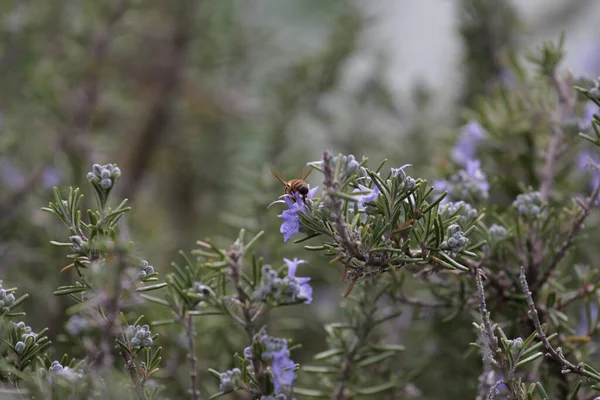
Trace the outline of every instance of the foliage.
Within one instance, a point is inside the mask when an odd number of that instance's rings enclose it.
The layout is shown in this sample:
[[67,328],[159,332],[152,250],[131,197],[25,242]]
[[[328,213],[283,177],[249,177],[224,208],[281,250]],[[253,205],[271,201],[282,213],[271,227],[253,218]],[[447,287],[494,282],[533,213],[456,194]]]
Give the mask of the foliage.
[[[507,1],[460,0],[459,32],[465,45],[465,78],[460,107],[448,109],[448,118],[439,121],[430,105],[439,97],[423,85],[414,90],[414,104],[398,104],[385,75],[386,57],[367,53],[362,42],[370,22],[362,9],[343,1],[271,3],[268,17],[247,2],[177,0],[170,2],[113,0],[102,3],[57,1],[0,3],[0,83],[10,102],[0,98],[0,266],[0,397],[52,399],[343,399],[593,399],[600,392],[598,250],[595,242],[600,190],[600,82],[563,71],[565,35],[530,52],[518,48],[518,12]],[[290,172],[313,168],[307,182],[281,182],[269,175],[271,163]],[[352,60],[373,55],[375,60],[367,75],[347,85]],[[281,38],[269,31],[285,27],[295,33]],[[314,161],[314,149],[333,148]],[[91,164],[108,158],[120,164]]]

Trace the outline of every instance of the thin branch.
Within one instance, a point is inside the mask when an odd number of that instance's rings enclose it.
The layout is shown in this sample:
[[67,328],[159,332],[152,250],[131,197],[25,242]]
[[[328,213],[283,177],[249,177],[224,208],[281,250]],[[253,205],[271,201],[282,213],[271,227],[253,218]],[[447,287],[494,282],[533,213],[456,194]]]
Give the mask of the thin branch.
[[192,400],[197,400],[199,394],[197,390],[197,381],[196,360],[195,349],[194,336],[195,336],[193,319],[191,315],[187,315],[187,321],[182,317],[181,321],[185,329],[186,334],[188,341],[188,358],[190,370],[189,374],[190,380],[190,390],[189,392]]
[[552,134],[546,155],[546,162],[542,171],[542,181],[540,187],[540,193],[543,201],[548,202],[554,181],[555,165],[559,151],[559,146],[564,137],[564,133],[561,128],[561,124],[569,115],[571,111],[571,106],[572,100],[570,94],[566,89],[564,83],[558,76],[556,71],[553,71],[551,78],[553,86],[557,94],[558,100],[558,116],[556,120],[551,122],[551,130]]
[[339,189],[340,184],[335,175],[335,168],[333,155],[328,151],[323,152],[323,166],[325,194],[328,198],[331,208],[331,212],[333,219],[333,226],[336,231],[340,245],[353,257],[363,260],[365,259],[355,244],[356,240],[352,239],[350,232],[344,220],[343,211],[343,203],[341,199],[335,196]]
[[586,370],[583,363],[580,363],[576,365],[567,360],[564,355],[561,347],[554,348],[548,339],[542,327],[534,301],[530,290],[527,281],[524,268],[521,267],[520,279],[522,288],[528,305],[528,315],[533,323],[537,333],[537,337],[541,340],[547,352],[545,356],[552,358],[561,368],[561,372],[564,374],[573,372],[579,375],[587,377],[596,381],[600,380],[594,374]]
[[131,4],[131,0],[119,0],[116,6],[107,17],[105,23],[94,32],[90,45],[90,59],[80,85],[75,88],[70,96],[74,109],[70,116],[70,121],[59,134],[61,146],[66,152],[71,161],[74,170],[74,176],[78,177],[84,174],[77,171],[90,156],[90,148],[84,137],[91,124],[93,113],[98,102],[100,87],[100,75],[101,67],[106,59],[111,42],[114,36],[114,29],[122,19]]
[[[228,252],[229,262],[229,275],[234,283],[243,317],[241,324],[247,335],[248,339],[248,344],[251,348],[254,342],[256,331],[254,325],[254,320],[261,310],[259,308],[253,317],[251,311],[252,303],[241,284],[241,272],[243,269],[243,250],[242,245],[236,242]],[[252,361],[255,376],[259,389],[258,393],[253,393],[260,397],[263,393],[266,384],[261,362],[257,357],[253,356]]]
[[484,326],[485,332],[488,337],[489,341],[489,345],[494,355],[500,352],[498,344],[498,338],[495,336],[493,327],[489,318],[489,312],[487,308],[481,270],[477,268],[476,273],[476,278],[477,288],[479,300],[479,310],[482,317],[482,321]]
[[141,380],[134,360],[131,356],[131,354],[124,350],[122,350],[121,355],[125,362],[125,366],[130,376],[130,378],[134,386],[136,395],[139,400],[145,400],[146,398],[145,393],[144,395],[143,385]]
[[122,282],[121,275],[126,266],[124,249],[117,249],[117,269],[115,272],[115,280],[112,295],[107,299],[106,312],[106,319],[102,331],[100,345],[100,351],[96,358],[101,364],[103,368],[108,369],[112,366],[113,361],[112,352],[112,341],[115,339],[114,330],[120,309],[120,303],[122,288]]
[[181,84],[187,51],[192,33],[193,24],[195,19],[195,12],[200,0],[180,0],[176,12],[175,18],[173,22],[174,30],[171,40],[171,46],[163,57],[166,64],[158,73],[160,77],[157,92],[149,108],[148,116],[133,144],[126,165],[127,175],[122,178],[126,180],[120,185],[122,189],[121,198],[132,198],[141,182],[153,155],[160,145],[160,139],[165,133],[172,119],[171,110]]
[[[485,369],[491,370],[492,363],[500,367],[505,380],[504,382],[509,390],[513,399],[519,399],[520,390],[515,380],[515,372],[516,364],[511,366],[507,361],[507,358],[501,355],[502,351],[498,344],[498,339],[494,332],[496,326],[491,323],[487,308],[483,283],[483,273],[479,267],[476,271],[476,282],[479,301],[479,310],[482,317],[483,327],[483,332],[487,337],[487,342],[482,345],[487,345],[491,351],[491,355],[487,356],[484,351],[483,363]],[[491,393],[496,393],[490,390],[488,393],[488,399]]]

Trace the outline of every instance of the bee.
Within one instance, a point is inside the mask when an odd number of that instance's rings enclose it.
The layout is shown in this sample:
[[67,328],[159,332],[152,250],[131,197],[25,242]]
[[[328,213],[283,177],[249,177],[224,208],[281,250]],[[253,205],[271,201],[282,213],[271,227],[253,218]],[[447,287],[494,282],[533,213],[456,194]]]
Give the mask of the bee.
[[272,175],[280,181],[285,185],[285,194],[292,195],[299,193],[304,201],[306,201],[306,197],[309,191],[308,185],[305,181],[312,171],[312,166],[308,166],[303,169],[299,179],[294,179],[287,181],[285,180],[283,172],[275,168],[271,168]]

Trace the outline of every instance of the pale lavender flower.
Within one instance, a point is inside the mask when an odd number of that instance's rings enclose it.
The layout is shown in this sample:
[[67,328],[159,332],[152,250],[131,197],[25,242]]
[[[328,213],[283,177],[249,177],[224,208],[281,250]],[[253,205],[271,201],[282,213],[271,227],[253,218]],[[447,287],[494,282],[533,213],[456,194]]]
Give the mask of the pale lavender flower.
[[295,282],[298,286],[298,290],[297,297],[301,299],[307,299],[303,302],[306,304],[310,304],[312,301],[312,287],[307,283],[312,279],[309,277],[296,277],[296,272],[298,265],[302,263],[306,263],[306,261],[295,258],[291,260],[284,258],[284,262],[288,265],[288,276],[290,280]]
[[510,87],[514,85],[516,81],[516,79],[514,74],[509,68],[503,67],[500,72],[498,76],[498,80],[500,85],[504,87]]
[[471,120],[461,128],[461,132],[458,140],[451,153],[452,159],[461,166],[465,166],[470,161],[475,159],[478,145],[485,138],[485,130],[478,122]]
[[370,202],[376,201],[380,193],[377,185],[374,185],[373,189],[368,188],[368,187],[358,183],[358,188],[353,190],[353,192],[368,192],[370,193],[359,195],[357,197],[357,205],[360,210],[364,209],[364,204]]
[[[283,200],[277,200],[270,204],[269,207],[276,203],[284,203],[288,206],[288,210],[285,210],[277,216],[283,220],[280,230],[284,238],[284,242],[289,241],[294,236],[299,233],[300,229],[299,212],[306,212],[306,206],[300,194],[296,192],[292,195],[283,195]],[[309,191],[306,198],[311,201],[319,187],[316,187],[311,189],[309,184]]]
[[578,66],[577,70],[580,71],[583,77],[593,77],[597,76],[600,72],[600,46],[596,43],[588,43],[580,54],[578,62]]
[[484,200],[488,198],[490,185],[487,181],[486,174],[480,169],[480,160],[468,160],[464,170],[460,170],[448,180],[434,180],[433,185],[437,192],[447,191],[448,195],[443,199],[443,205],[450,201],[456,201],[461,200],[470,201],[482,199]]
[[302,263],[306,263],[306,261],[295,258],[291,260],[283,258],[288,267],[288,276],[280,278],[277,272],[268,265],[262,266],[262,276],[260,286],[256,288],[252,296],[253,299],[259,301],[271,301],[280,304],[293,304],[303,300],[306,305],[312,303],[312,289],[308,282],[312,279],[308,277],[297,277],[296,272],[298,265]]
[[586,130],[592,128],[592,123],[594,114],[599,112],[598,106],[594,103],[590,101],[586,103],[583,115],[579,123],[579,128],[582,130]]
[[577,335],[583,335],[587,334],[590,329],[592,328],[592,324],[597,321],[598,315],[598,306],[595,302],[591,302],[589,308],[590,306],[590,315],[592,321],[588,320],[588,316],[587,311],[585,306],[581,306],[580,312],[581,318],[579,323],[577,326],[576,331]]
[[[585,171],[590,171],[591,175],[589,182],[589,190],[592,191],[600,184],[600,172],[595,168],[590,166],[594,164],[600,165],[600,159],[597,154],[589,150],[586,149],[579,152],[577,159],[577,165],[580,170]],[[597,204],[600,203],[600,198],[597,202]]]
[[290,358],[290,354],[286,340],[282,338],[272,337],[263,332],[263,333],[259,339],[264,348],[261,358],[270,365],[273,377],[273,382],[275,389],[275,393],[279,393],[284,389],[292,386],[295,379],[295,371],[294,373],[295,364]]
[[289,355],[283,355],[278,357],[274,358],[272,365],[273,377],[274,375],[273,384],[276,392],[280,391],[282,386],[291,386],[295,378],[295,373],[294,371],[295,365],[294,361],[289,358]]
[[539,214],[543,205],[542,197],[539,191],[535,191],[533,192],[519,194],[513,202],[513,206],[517,208],[520,214],[526,217],[533,218],[537,217]]
[[44,188],[51,188],[59,185],[60,181],[60,175],[57,169],[52,167],[51,168],[47,168],[43,170],[41,178],[42,184]]
[[13,189],[22,188],[26,182],[26,178],[22,171],[9,161],[6,161],[0,164],[0,179],[8,186]]

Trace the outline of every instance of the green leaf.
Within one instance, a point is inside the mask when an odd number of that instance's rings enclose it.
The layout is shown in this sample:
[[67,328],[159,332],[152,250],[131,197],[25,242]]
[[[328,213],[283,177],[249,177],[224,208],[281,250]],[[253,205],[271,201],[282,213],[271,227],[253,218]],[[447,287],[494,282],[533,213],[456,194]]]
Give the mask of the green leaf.
[[549,396],[548,395],[540,382],[536,382],[536,388],[538,392],[541,396],[543,400],[550,400]]
[[71,287],[66,287],[60,288],[56,291],[52,293],[55,295],[65,295],[77,293],[87,291],[89,290],[89,288],[80,286],[69,286]]
[[294,390],[294,394],[313,398],[330,398],[330,394],[329,393],[318,390],[302,388],[295,387]]
[[338,374],[340,369],[336,368],[328,367],[324,366],[302,366],[301,369],[302,371],[307,373],[324,374]]
[[187,314],[191,316],[199,316],[218,315],[224,315],[224,313],[223,312],[218,310],[212,311],[205,311],[191,310],[193,311],[188,311]]
[[153,327],[156,326],[160,326],[173,324],[178,323],[178,321],[174,319],[165,319],[167,320],[162,320],[152,321],[151,324]]
[[54,246],[59,247],[70,247],[74,245],[71,243],[60,242],[54,241],[50,241],[49,243]]
[[233,392],[233,390],[228,390],[230,391],[225,391],[219,392],[209,397],[209,400],[212,400],[220,397]]
[[396,355],[396,351],[387,351],[389,352],[384,352],[364,359],[357,363],[357,368],[362,368],[373,364],[382,361],[395,355]]
[[[521,354],[521,357],[527,357],[537,351],[543,347],[543,342],[539,342],[529,348]],[[559,335],[555,333],[547,337],[547,340],[550,341],[557,337]]]
[[401,310],[388,315],[383,317],[375,321],[374,320],[373,326],[376,326],[389,320],[394,319],[402,315],[403,311]]
[[220,377],[221,373],[211,368],[210,367],[207,371],[209,374],[219,380],[220,380]]
[[568,400],[576,400],[577,396],[578,393],[582,385],[582,380],[578,381],[572,393],[569,395]]
[[264,231],[261,231],[255,235],[244,247],[244,253],[248,251],[248,250],[264,233]]
[[142,294],[139,296],[151,302],[162,305],[166,306],[170,306],[170,303],[169,303],[165,300],[161,298],[156,297],[145,294]]
[[542,352],[538,352],[524,359],[519,361],[516,365],[516,367],[519,367],[526,364],[530,362],[532,362],[544,356]]
[[443,251],[437,254],[441,255],[448,263],[449,263],[455,267],[455,268],[465,272],[469,272],[469,268],[459,263],[443,252]]
[[153,285],[145,286],[141,287],[136,289],[136,292],[144,292],[156,290],[163,288],[167,286],[167,285],[166,281],[165,283],[161,283]]
[[322,360],[335,356],[345,353],[343,349],[330,349],[316,354],[313,357],[314,360]]
[[355,392],[364,395],[370,395],[370,396],[374,395],[393,389],[397,386],[397,382],[392,381],[380,385],[371,387],[365,388],[356,389]]
[[405,350],[405,346],[396,344],[388,344],[384,345],[373,345],[368,347],[370,348],[379,351],[384,351],[401,352]]

